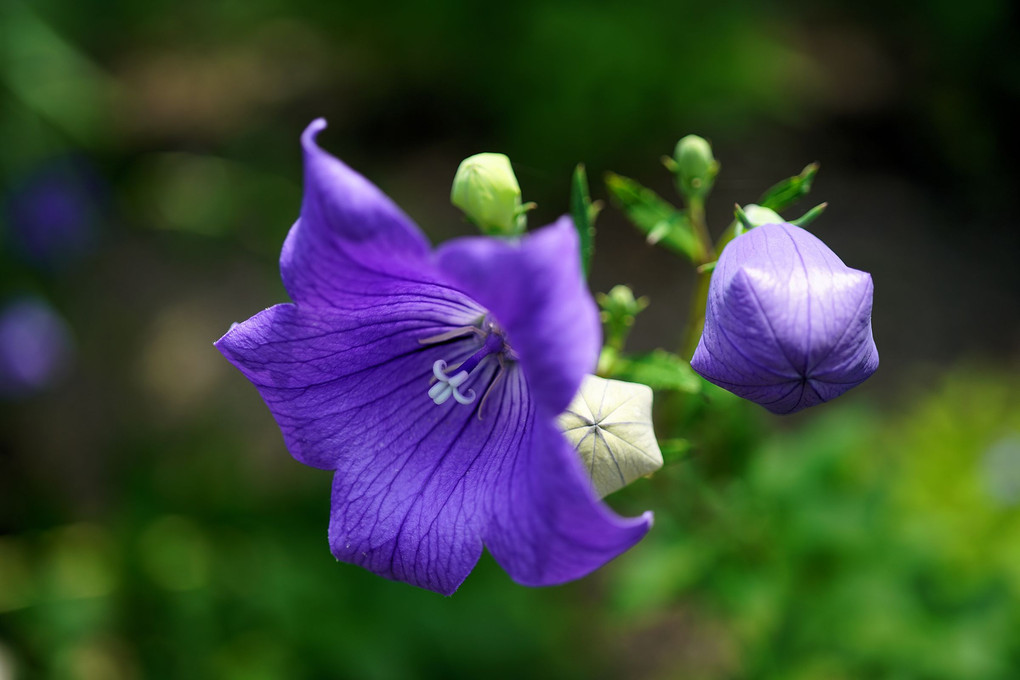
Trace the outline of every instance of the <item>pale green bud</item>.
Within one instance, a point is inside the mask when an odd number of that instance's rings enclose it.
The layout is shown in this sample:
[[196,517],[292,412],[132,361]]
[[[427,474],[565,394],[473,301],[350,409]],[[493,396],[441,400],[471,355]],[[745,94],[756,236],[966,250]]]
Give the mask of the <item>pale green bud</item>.
[[675,167],[681,192],[687,196],[695,195],[704,198],[709,192],[719,169],[719,164],[714,158],[710,144],[702,137],[695,135],[687,135],[677,143],[674,155]]
[[512,236],[521,234],[526,228],[525,210],[522,206],[520,188],[507,155],[495,153],[480,153],[465,159],[458,168],[451,191],[451,202],[465,213],[468,218],[486,234],[501,236]]
[[557,419],[561,430],[580,455],[583,466],[588,475],[592,489],[602,498],[641,477],[649,476],[663,466],[662,454],[653,429],[652,418],[653,391],[648,385],[605,379],[588,374],[583,380],[579,390],[565,412]]
[[781,224],[787,222],[777,213],[771,209],[760,206],[756,204],[747,204],[743,209],[748,222],[754,227],[761,226],[765,224]]

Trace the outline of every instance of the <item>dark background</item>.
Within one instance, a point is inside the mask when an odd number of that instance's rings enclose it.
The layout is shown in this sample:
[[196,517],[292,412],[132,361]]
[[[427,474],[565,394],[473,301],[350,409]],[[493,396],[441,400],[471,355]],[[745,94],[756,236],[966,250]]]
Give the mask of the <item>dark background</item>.
[[[0,21],[0,678],[343,677],[932,678],[1011,678],[1020,668],[1020,511],[1020,402],[1018,372],[1020,276],[1016,205],[1020,65],[1013,5],[1005,0],[906,2],[359,3],[268,0],[189,2],[2,0]],[[567,211],[570,173],[579,160],[587,165],[594,197],[604,199],[603,172],[618,171],[678,202],[660,157],[688,132],[709,138],[723,167],[707,212],[714,234],[728,223],[733,202],[752,203],[765,188],[816,160],[822,168],[803,210],[824,199],[830,208],[812,228],[848,265],[874,274],[874,328],[882,363],[875,377],[837,402],[783,420],[722,396],[690,423],[694,453],[610,499],[622,512],[655,509],[657,527],[640,546],[587,580],[554,589],[516,587],[487,557],[454,598],[446,599],[336,564],[325,545],[329,475],[292,462],[259,396],[210,345],[229,325],[286,298],[277,273],[277,254],[300,203],[299,133],[319,115],[330,121],[320,143],[384,188],[436,242],[471,231],[447,198],[458,161],[481,150],[510,155],[537,227]],[[632,335],[632,348],[677,347],[694,275],[679,258],[649,246],[610,204],[599,219],[592,290],[625,283],[652,300]],[[27,377],[11,366],[39,366]]]

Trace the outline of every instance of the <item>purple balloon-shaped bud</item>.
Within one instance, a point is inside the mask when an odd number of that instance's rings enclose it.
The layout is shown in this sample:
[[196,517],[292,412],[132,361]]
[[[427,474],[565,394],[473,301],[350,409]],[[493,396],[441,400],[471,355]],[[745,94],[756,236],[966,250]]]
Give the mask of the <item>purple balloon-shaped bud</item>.
[[712,275],[703,335],[690,364],[709,381],[778,414],[788,414],[832,399],[867,379],[876,369],[879,361],[871,326],[873,286],[870,274],[847,267],[821,240],[799,227],[786,223],[758,226],[727,244]]

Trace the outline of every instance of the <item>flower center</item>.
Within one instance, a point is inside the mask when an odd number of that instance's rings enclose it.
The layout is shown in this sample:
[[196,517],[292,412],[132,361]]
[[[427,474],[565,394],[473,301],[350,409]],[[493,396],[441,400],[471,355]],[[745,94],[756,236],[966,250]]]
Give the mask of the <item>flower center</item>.
[[501,329],[494,323],[483,317],[474,325],[458,327],[441,334],[418,340],[423,345],[437,344],[472,336],[484,339],[477,351],[464,361],[452,367],[448,366],[447,362],[441,359],[434,362],[432,367],[433,377],[428,394],[435,404],[440,405],[451,399],[465,406],[474,403],[477,397],[473,389],[462,389],[466,382],[489,357],[495,358],[499,365],[495,375],[488,385],[478,407],[478,417],[482,419],[482,411],[487,400],[493,389],[505,375],[508,362],[514,361],[517,357],[508,343]]
[[475,391],[470,389],[465,393],[459,389],[483,360],[490,355],[503,351],[505,343],[501,335],[496,332],[489,332],[481,348],[460,365],[448,371],[447,362],[441,359],[433,363],[433,373],[437,381],[430,389],[428,393],[429,397],[438,405],[445,403],[452,396],[458,403],[466,405],[474,402],[476,398]]

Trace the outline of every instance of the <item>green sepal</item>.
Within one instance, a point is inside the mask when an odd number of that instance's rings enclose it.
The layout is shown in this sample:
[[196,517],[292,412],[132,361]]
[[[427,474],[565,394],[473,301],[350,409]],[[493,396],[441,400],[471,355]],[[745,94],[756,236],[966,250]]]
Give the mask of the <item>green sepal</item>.
[[803,228],[808,226],[820,216],[828,206],[828,202],[824,202],[821,204],[817,205],[799,218],[790,221],[791,224]]
[[693,394],[700,392],[702,385],[701,378],[694,372],[689,363],[677,355],[662,349],[658,349],[646,354],[630,356],[616,356],[611,368],[611,377],[618,379],[645,384],[656,390],[678,391]]
[[734,209],[734,216],[736,220],[736,224],[734,233],[736,238],[746,231],[754,228],[755,225],[751,222],[743,209],[739,204],[735,204]]
[[809,192],[813,181],[820,167],[818,163],[811,163],[803,169],[801,173],[778,183],[766,191],[758,202],[760,206],[779,212],[795,203]]
[[571,184],[570,209],[572,218],[579,237],[582,268],[586,278],[589,274],[592,256],[594,251],[595,221],[597,216],[601,209],[601,203],[591,201],[588,181],[584,165],[580,162],[575,168]]
[[636,181],[608,171],[605,177],[606,187],[613,200],[624,212],[632,223],[645,234],[651,244],[660,244],[686,257],[694,263],[701,260],[701,249],[691,224],[684,213],[649,189],[644,187]]
[[696,268],[697,273],[701,274],[706,273],[712,272],[716,267],[718,263],[718,260],[714,260],[704,264]]

